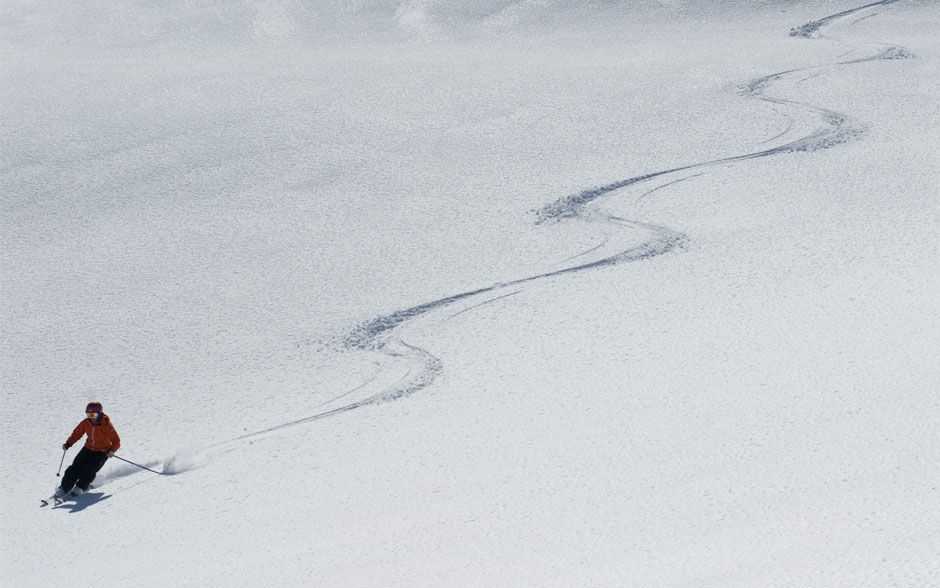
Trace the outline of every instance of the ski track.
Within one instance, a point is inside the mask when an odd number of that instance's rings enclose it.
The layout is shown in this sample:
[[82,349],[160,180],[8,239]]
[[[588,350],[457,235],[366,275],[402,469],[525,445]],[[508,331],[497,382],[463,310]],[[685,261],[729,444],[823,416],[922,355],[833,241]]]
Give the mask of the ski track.
[[[700,173],[694,174],[664,183],[652,189],[648,190],[635,199],[634,204],[637,204],[650,195],[668,187],[691,179],[703,175],[704,171]],[[792,122],[790,122],[785,130],[776,136],[763,142],[763,143],[767,143],[787,133],[792,127]]]
[[820,19],[815,21],[811,21],[798,27],[791,29],[790,36],[808,38],[820,38],[819,31],[824,27],[839,19],[843,18],[872,7],[890,5],[899,0],[881,0],[875,2],[837,13]]
[[[787,118],[787,129],[759,144],[767,144],[790,133],[799,119],[813,129],[803,136],[766,149],[655,171],[594,187],[558,199],[535,211],[535,224],[582,221],[629,232],[632,238],[640,231],[648,233],[648,238],[639,245],[591,261],[459,293],[380,316],[359,324],[333,344],[340,352],[377,353],[408,365],[408,371],[390,386],[356,401],[308,416],[249,433],[205,447],[202,451],[230,447],[234,444],[358,409],[407,397],[429,386],[443,370],[442,361],[427,351],[407,343],[396,332],[425,315],[488,294],[499,295],[452,313],[441,322],[520,292],[518,287],[539,281],[621,264],[651,259],[679,248],[687,241],[687,236],[667,227],[644,223],[610,215],[588,207],[615,192],[659,178],[664,178],[688,171],[699,172],[666,182],[641,194],[635,203],[660,190],[707,173],[710,168],[778,155],[813,152],[831,148],[860,138],[865,130],[845,114],[807,104],[768,95],[768,90],[773,84],[799,74],[805,75],[796,84],[810,79],[835,67],[874,61],[912,58],[913,54],[902,46],[887,45],[874,54],[855,59],[782,71],[755,78],[738,87],[738,94],[770,104]],[[790,30],[789,36],[810,39],[828,38],[821,33],[823,29],[845,18],[866,10],[893,4],[898,0],[880,0],[818,19]],[[381,369],[363,383],[317,406],[322,407],[367,388],[378,379]],[[588,255],[605,246],[611,238],[607,233],[599,245],[567,259],[563,263]],[[109,473],[103,484],[136,473],[122,468]],[[854,20],[850,26],[878,14],[874,13]],[[840,59],[854,52],[848,51],[835,59]],[[150,462],[148,468],[160,465]]]
[[560,264],[564,264],[572,261],[586,256],[603,247],[608,243],[610,239],[609,235],[605,233],[603,239],[599,244],[584,251],[567,258],[561,261]]
[[[450,315],[443,320],[448,321],[458,316],[484,306],[515,295],[520,293],[522,290],[517,290],[512,292],[492,298],[480,303],[468,307]],[[596,247],[602,246],[601,244]]]

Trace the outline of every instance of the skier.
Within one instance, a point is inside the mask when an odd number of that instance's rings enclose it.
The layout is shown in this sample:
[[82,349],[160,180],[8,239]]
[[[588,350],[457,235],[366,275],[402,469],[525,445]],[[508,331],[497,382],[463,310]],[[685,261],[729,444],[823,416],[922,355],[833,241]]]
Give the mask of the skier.
[[66,470],[60,486],[57,490],[55,497],[60,498],[70,493],[74,496],[79,496],[87,490],[97,473],[103,466],[107,459],[113,456],[120,446],[120,439],[109,418],[102,410],[101,402],[91,402],[86,407],[86,417],[78,424],[62,447],[65,451],[86,434],[85,444],[72,463]]

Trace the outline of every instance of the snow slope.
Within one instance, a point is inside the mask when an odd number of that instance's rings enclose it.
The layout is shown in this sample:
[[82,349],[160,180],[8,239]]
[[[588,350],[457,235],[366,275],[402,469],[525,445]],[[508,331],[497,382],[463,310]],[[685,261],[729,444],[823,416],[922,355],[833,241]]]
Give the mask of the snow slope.
[[[67,579],[111,585],[834,585],[913,586],[940,584],[938,468],[940,313],[938,105],[938,6],[931,2],[508,2],[128,2],[5,2],[2,7],[2,345],[3,429],[2,586],[46,586]],[[60,446],[89,400],[102,400],[123,438],[122,456],[167,473],[161,477],[112,460],[94,491],[76,506],[39,510],[38,499],[52,493]]]

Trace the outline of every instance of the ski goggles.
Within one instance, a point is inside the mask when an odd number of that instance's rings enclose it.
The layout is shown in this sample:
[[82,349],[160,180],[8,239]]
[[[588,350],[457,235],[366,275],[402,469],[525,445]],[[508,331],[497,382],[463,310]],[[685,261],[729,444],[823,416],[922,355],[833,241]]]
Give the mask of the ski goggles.
[[95,412],[86,412],[86,416],[91,419],[97,419],[99,413]]

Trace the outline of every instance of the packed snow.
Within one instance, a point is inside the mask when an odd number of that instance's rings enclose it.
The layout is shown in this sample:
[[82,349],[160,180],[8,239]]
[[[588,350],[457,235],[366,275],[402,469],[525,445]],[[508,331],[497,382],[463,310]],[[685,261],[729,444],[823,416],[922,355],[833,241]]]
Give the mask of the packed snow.
[[[0,220],[2,231],[2,486],[0,586],[98,585],[547,586],[940,586],[940,239],[940,4],[927,0],[599,1],[271,0],[138,2],[133,0],[7,0],[0,7]],[[102,402],[123,441],[87,495],[59,506],[38,507],[55,489],[62,445],[92,399]]]

